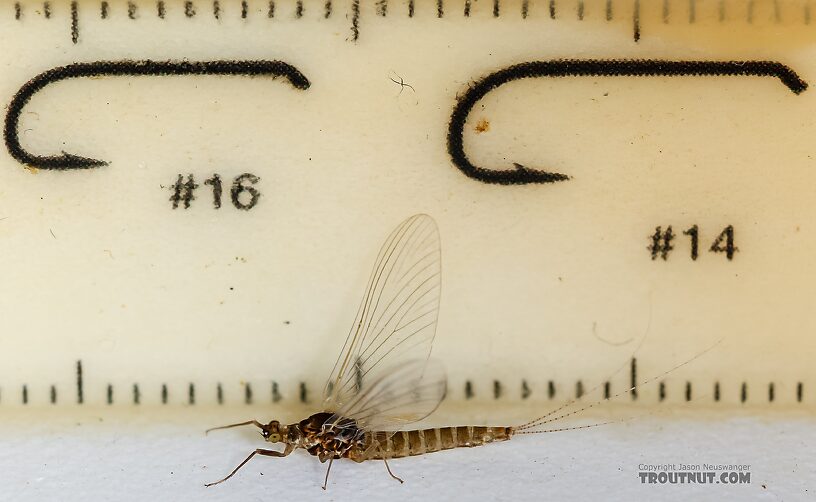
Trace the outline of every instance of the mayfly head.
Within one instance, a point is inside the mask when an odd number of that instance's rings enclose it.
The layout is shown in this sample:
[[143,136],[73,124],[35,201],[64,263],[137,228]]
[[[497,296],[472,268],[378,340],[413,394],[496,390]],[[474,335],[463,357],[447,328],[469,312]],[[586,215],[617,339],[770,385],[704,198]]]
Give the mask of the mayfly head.
[[254,425],[260,429],[261,434],[267,442],[275,443],[284,441],[282,440],[287,431],[287,426],[281,426],[279,421],[273,420],[266,424],[261,423],[256,420],[251,420],[249,421],[212,428],[204,432],[209,433],[210,431],[249,425]]
[[282,428],[280,425],[279,421],[273,420],[266,424],[260,426],[262,435],[267,442],[274,443],[281,442],[282,438]]

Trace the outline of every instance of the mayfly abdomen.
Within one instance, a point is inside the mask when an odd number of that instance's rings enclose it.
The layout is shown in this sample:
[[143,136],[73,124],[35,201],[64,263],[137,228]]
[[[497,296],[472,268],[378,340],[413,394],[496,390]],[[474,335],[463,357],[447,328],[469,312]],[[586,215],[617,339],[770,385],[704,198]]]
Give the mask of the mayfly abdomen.
[[379,447],[372,452],[371,459],[388,459],[419,455],[460,447],[469,447],[480,446],[488,443],[509,440],[512,434],[512,427],[460,426],[458,427],[447,427],[405,431],[398,431],[389,437],[389,433],[379,432],[373,433],[373,439],[379,443]]

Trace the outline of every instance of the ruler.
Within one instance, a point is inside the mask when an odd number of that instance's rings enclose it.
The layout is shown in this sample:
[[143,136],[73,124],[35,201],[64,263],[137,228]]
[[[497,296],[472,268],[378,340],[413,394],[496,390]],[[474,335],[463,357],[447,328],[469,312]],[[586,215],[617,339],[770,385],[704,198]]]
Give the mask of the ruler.
[[[413,213],[425,212],[437,220],[442,240],[442,300],[434,354],[448,366],[451,402],[485,402],[496,406],[571,399],[589,392],[647,406],[807,408],[813,405],[814,259],[816,248],[813,135],[816,29],[808,1],[666,0],[484,0],[66,1],[16,2],[0,8],[0,99],[4,99],[4,144],[0,157],[0,239],[4,292],[0,308],[0,408],[126,407],[254,404],[315,405],[351,322],[379,246],[394,226]],[[715,348],[674,372],[662,374],[716,344]]]

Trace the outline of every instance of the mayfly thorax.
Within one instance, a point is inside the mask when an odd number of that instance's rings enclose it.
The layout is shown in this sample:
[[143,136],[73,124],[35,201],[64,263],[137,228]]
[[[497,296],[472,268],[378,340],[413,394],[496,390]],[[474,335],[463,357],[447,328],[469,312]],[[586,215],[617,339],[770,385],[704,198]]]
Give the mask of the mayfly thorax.
[[[459,426],[404,430],[407,425],[426,418],[438,407],[446,393],[447,381],[443,366],[429,357],[436,328],[440,295],[440,239],[435,221],[429,215],[419,214],[406,219],[390,234],[380,251],[352,327],[325,387],[322,410],[297,423],[286,425],[274,420],[266,424],[252,420],[209,430],[251,425],[258,427],[267,442],[284,444],[283,451],[257,448],[225,478],[206,485],[211,486],[228,480],[255,455],[285,457],[300,447],[328,464],[323,486],[325,490],[333,460],[345,458],[355,461],[382,460],[389,474],[402,483],[391,471],[386,460],[429,453],[460,447],[470,447],[508,440],[515,435],[562,431],[590,427],[598,424],[559,428],[546,428],[548,424],[576,414],[599,403],[595,402],[573,411],[565,411],[575,400],[520,426]],[[689,360],[643,383],[647,383],[690,362]]]

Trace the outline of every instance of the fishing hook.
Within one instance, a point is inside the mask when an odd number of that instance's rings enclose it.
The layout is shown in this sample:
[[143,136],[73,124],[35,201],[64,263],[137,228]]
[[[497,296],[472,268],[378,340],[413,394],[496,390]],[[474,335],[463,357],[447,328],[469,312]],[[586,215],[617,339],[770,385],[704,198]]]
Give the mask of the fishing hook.
[[494,170],[475,165],[468,158],[463,145],[463,134],[466,120],[474,106],[489,93],[508,83],[526,78],[587,76],[602,77],[631,76],[749,76],[776,77],[796,95],[807,89],[808,84],[786,65],[772,61],[677,61],[655,60],[580,60],[568,59],[520,63],[497,71],[477,81],[459,98],[453,109],[448,126],[447,143],[448,152],[453,163],[468,177],[490,184],[515,185],[538,183],[550,183],[567,180],[571,177],[564,174],[535,169],[514,162],[515,170]]
[[8,151],[17,161],[28,166],[43,169],[85,169],[108,165],[107,161],[74,155],[63,151],[60,155],[46,156],[33,154],[22,147],[19,140],[19,120],[24,108],[34,95],[50,85],[64,80],[88,77],[119,76],[172,76],[205,75],[240,76],[254,77],[259,76],[284,77],[296,89],[305,90],[310,87],[310,82],[296,67],[281,61],[255,60],[175,61],[128,60],[102,61],[71,64],[50,69],[32,78],[19,89],[8,106],[5,119],[4,138]]

